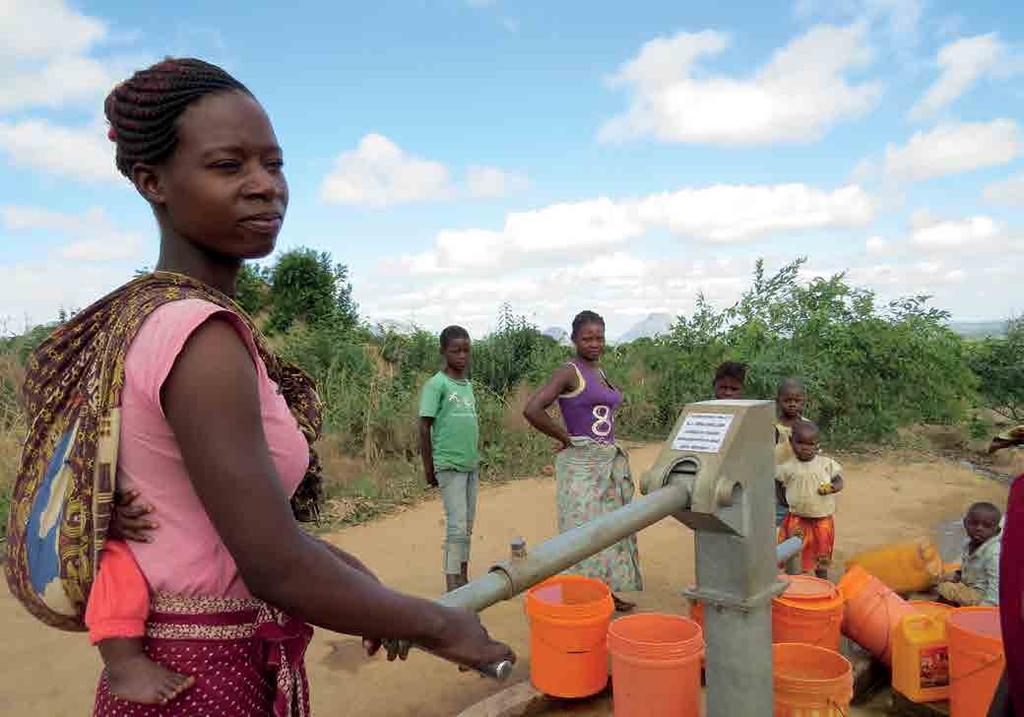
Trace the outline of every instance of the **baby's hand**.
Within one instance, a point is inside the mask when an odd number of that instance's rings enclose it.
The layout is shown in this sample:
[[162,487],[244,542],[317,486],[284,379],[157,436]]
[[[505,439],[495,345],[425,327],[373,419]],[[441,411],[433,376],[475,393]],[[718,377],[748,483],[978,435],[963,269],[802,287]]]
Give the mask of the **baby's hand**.
[[147,516],[154,511],[151,506],[138,501],[139,493],[133,490],[122,492],[116,492],[110,525],[108,530],[110,537],[139,542],[152,542],[151,531],[157,528],[157,524]]

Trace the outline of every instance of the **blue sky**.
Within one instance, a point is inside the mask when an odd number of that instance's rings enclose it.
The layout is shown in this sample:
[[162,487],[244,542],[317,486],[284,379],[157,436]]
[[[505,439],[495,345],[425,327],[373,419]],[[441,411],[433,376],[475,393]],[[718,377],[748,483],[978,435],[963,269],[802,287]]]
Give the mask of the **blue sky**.
[[1022,312],[1020,277],[1024,264],[1024,5],[991,2],[959,3],[919,0],[814,0],[708,3],[449,0],[361,3],[294,2],[266,8],[247,3],[0,0],[0,301],[8,332],[54,318],[60,308],[79,308],[155,260],[157,240],[149,210],[113,168],[101,112],[102,98],[116,81],[164,55],[193,55],[222,64],[250,87],[268,110],[285,151],[292,201],[279,247],[316,246],[349,265],[362,314],[373,320],[413,321],[431,330],[456,321],[479,333],[493,326],[503,301],[543,326],[564,325],[583,307],[604,313],[615,336],[651,312],[687,313],[700,291],[722,306],[746,287],[755,258],[764,257],[772,268],[798,256],[807,256],[806,277],[844,271],[885,298],[927,292],[957,319],[995,319]]

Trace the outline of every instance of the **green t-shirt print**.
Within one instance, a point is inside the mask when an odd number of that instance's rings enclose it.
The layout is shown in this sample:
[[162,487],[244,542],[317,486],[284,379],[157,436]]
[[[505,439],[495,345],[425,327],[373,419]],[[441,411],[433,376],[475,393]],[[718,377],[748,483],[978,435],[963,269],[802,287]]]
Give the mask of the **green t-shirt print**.
[[437,372],[424,386],[421,397],[419,416],[434,418],[431,434],[434,470],[453,470],[469,472],[477,469],[479,462],[478,440],[479,433],[474,394],[469,380],[459,381],[453,379],[443,372]]

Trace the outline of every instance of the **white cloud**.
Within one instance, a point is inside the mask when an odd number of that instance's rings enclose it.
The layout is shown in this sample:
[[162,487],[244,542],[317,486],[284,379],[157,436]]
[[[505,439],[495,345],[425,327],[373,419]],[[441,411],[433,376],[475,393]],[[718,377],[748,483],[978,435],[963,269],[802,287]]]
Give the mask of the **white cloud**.
[[1,31],[0,56],[22,59],[43,59],[56,55],[79,53],[89,50],[93,44],[103,39],[107,33],[106,26],[99,20],[80,14],[72,9],[62,0],[3,0],[0,4]]
[[892,41],[900,50],[917,44],[920,23],[923,13],[924,0],[797,0],[794,6],[795,14],[802,19],[823,17],[858,22],[870,26],[884,28]]
[[628,112],[608,120],[598,135],[603,141],[619,141],[648,135],[667,142],[707,143],[731,146],[763,144],[775,142],[808,142],[820,138],[837,122],[864,114],[876,104],[882,92],[879,82],[848,83],[846,74],[871,62],[871,52],[864,42],[864,26],[835,27],[819,25],[775,52],[771,60],[748,78],[707,75],[697,64],[700,59],[720,54],[730,44],[729,36],[709,29],[698,33],[681,32],[669,38],[655,38],[644,45],[636,57],[623,64],[610,80],[611,87],[628,87],[632,96]]
[[348,204],[379,208],[406,203],[450,200],[462,196],[474,198],[496,198],[522,189],[529,184],[524,176],[494,167],[473,165],[468,168],[464,188],[454,182],[450,171],[443,163],[409,154],[390,139],[377,133],[370,133],[361,139],[356,149],[344,152],[338,158],[332,172],[323,180],[320,191],[321,198],[328,203]]
[[81,214],[69,214],[40,208],[15,205],[0,206],[0,223],[10,231],[46,230],[66,235],[70,241],[59,249],[58,254],[61,259],[79,262],[101,262],[134,260],[140,257],[143,243],[139,234],[118,228],[101,208],[93,208]]
[[937,252],[962,250],[967,249],[984,252],[998,249],[1006,243],[1006,226],[994,219],[983,215],[954,220],[937,219],[927,212],[916,212],[912,219],[912,229],[909,240],[911,245],[917,248]]
[[414,273],[451,273],[469,268],[478,270],[516,267],[544,262],[554,256],[562,256],[571,252],[617,245],[628,239],[640,236],[645,230],[633,206],[615,202],[605,197],[573,203],[559,203],[536,210],[508,213],[501,231],[481,229],[443,230],[437,234],[432,250],[419,254],[403,256],[399,261],[398,269]]
[[614,253],[596,256],[581,266],[578,271],[579,277],[585,279],[634,279],[643,275],[649,268],[651,264],[638,259],[625,251],[619,251]]
[[10,112],[27,107],[59,107],[70,103],[94,99],[109,90],[116,82],[116,76],[108,66],[93,58],[78,56],[66,56],[56,58],[39,68],[17,73],[5,72],[0,67],[0,75],[4,80],[0,86],[0,111]]
[[122,180],[114,166],[114,151],[102,128],[98,126],[75,128],[64,127],[45,120],[36,119],[12,123],[0,122],[0,151],[4,152],[13,164],[27,168],[85,182],[109,181],[116,182]]
[[408,154],[387,137],[375,133],[364,136],[355,150],[344,152],[338,157],[334,170],[325,178],[321,187],[321,198],[330,203],[354,204],[380,208],[399,203],[427,201],[448,198],[453,193],[449,172],[443,164],[419,158]]
[[988,203],[1012,206],[1024,206],[1024,171],[1006,179],[992,183],[984,188],[983,197]]
[[615,200],[605,197],[570,203],[561,203],[530,211],[509,213],[501,230],[480,229],[444,230],[436,236],[433,248],[423,253],[405,256],[387,266],[402,273],[425,274],[455,273],[470,268],[479,271],[543,265],[572,255],[618,246],[662,227],[680,236],[708,242],[739,242],[772,233],[807,229],[862,226],[875,217],[872,199],[857,185],[826,191],[800,184],[781,185],[719,185],[703,188],[689,188],[633,199]]
[[1,0],[0,5],[0,111],[7,112],[35,107],[59,107],[73,103],[95,103],[115,83],[123,67],[108,59],[94,57],[98,45],[108,39],[108,29],[104,22],[76,11],[61,0]]
[[994,32],[984,35],[959,39],[941,48],[937,57],[937,64],[941,69],[940,76],[910,111],[910,116],[915,119],[921,119],[933,115],[953,102],[971,88],[979,79],[1000,69],[1006,59],[1006,48]]
[[865,243],[865,248],[868,254],[876,255],[880,254],[884,254],[890,251],[891,247],[890,242],[881,236],[872,236],[867,239]]
[[905,146],[888,145],[885,155],[885,168],[887,173],[899,180],[920,181],[978,169],[1006,164],[1016,158],[1022,152],[1022,146],[1019,127],[1015,121],[1010,119],[997,119],[986,123],[949,123],[940,125],[929,131],[915,133]]
[[896,262],[871,264],[852,267],[847,271],[848,279],[855,284],[883,291],[891,298],[915,294],[926,294],[933,295],[939,287],[962,284],[969,277],[968,272],[960,268],[950,266],[941,261],[930,260],[918,262]]
[[675,192],[652,195],[639,202],[639,215],[649,225],[666,226],[679,235],[715,242],[730,242],[743,241],[774,232],[816,228],[859,226],[868,223],[874,216],[873,201],[859,186],[851,185],[828,192],[803,184],[784,184],[780,185],[716,185],[705,188],[680,190]]
[[122,266],[92,263],[88,264],[63,260],[41,263],[0,264],[0,333],[20,333],[34,325],[55,320],[60,310],[73,311],[82,309],[120,284],[131,278],[131,271]]
[[530,184],[524,176],[495,167],[485,166],[470,166],[467,171],[466,186],[469,196],[483,198],[496,198],[505,196],[525,189]]
[[472,272],[444,277],[413,277],[406,275],[382,279],[356,288],[360,305],[373,318],[413,322],[434,328],[456,319],[477,336],[493,328],[499,307],[506,302],[542,326],[564,325],[581,308],[595,308],[608,319],[610,335],[619,335],[646,314],[657,311],[675,314],[692,308],[697,293],[701,292],[720,305],[733,300],[749,281],[751,262],[746,259],[709,261],[691,258],[641,259],[625,249],[604,253],[599,251],[587,254],[578,252],[562,260],[558,267],[539,270],[505,271],[493,277],[481,278]]

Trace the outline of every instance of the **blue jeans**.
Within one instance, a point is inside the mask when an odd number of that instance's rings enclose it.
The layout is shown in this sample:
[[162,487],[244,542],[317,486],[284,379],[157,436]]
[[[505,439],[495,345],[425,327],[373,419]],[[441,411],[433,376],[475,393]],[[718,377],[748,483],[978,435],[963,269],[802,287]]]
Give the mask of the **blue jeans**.
[[452,470],[438,470],[436,474],[446,514],[446,533],[444,545],[444,574],[457,575],[461,573],[463,563],[469,563],[471,537],[476,508],[478,485],[478,471],[464,472]]

